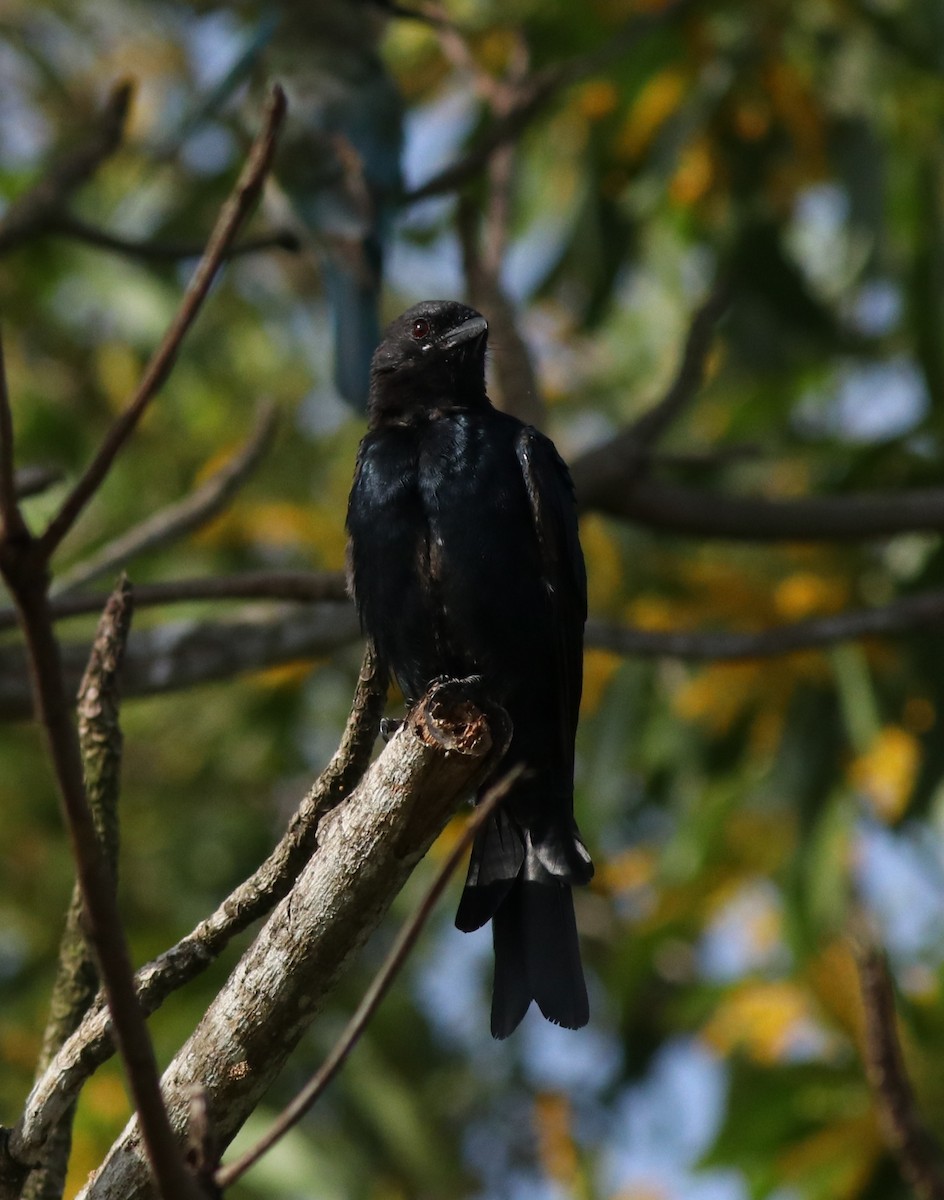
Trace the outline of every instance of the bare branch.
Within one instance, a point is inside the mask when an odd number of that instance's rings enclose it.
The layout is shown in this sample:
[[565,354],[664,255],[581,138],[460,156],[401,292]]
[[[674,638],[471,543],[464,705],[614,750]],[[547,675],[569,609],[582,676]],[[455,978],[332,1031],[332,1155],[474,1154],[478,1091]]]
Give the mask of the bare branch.
[[[287,897],[279,904],[165,1074],[163,1082],[171,1117],[181,1134],[185,1131],[193,1085],[205,1087],[210,1123],[219,1146],[225,1146],[268,1089],[289,1054],[320,1009],[346,964],[381,920],[394,896],[463,797],[468,796],[492,761],[492,749],[505,744],[507,725],[496,743],[483,717],[454,685],[444,685],[424,698],[375,762],[351,797],[318,825],[318,848]],[[143,1200],[148,1188],[136,1123],[132,1121],[82,1195],[83,1200]]]
[[[314,850],[319,820],[351,791],[366,770],[379,725],[387,687],[370,650],[363,661],[349,719],[337,751],[301,803],[286,833],[267,860],[183,940],[140,970],[136,977],[139,1000],[146,1014],[155,1011],[167,997],[203,972],[221,954],[232,938],[269,912],[289,891]],[[23,1159],[34,1157],[87,1078],[114,1053],[112,1030],[105,1004],[100,999],[33,1089],[24,1114],[11,1139],[11,1149]]]
[[[357,642],[361,635],[357,618],[351,604],[321,603],[301,611],[261,614],[238,621],[213,622],[179,621],[131,634],[123,675],[124,697],[160,694],[232,677],[241,673],[320,657]],[[1,646],[0,651],[0,720],[19,720],[31,714],[23,650],[18,646]],[[65,643],[62,648],[63,669],[71,690],[77,686],[88,655],[88,643]]]
[[277,424],[278,411],[272,403],[263,406],[253,433],[244,447],[190,495],[158,512],[116,538],[87,559],[68,570],[56,581],[52,589],[53,596],[63,595],[119,567],[126,567],[133,557],[162,545],[167,544],[202,526],[227,506],[261,461],[271,444]]
[[868,636],[905,634],[916,629],[944,625],[944,591],[938,590],[904,597],[885,606],[810,619],[779,627],[749,632],[711,631],[647,631],[596,620],[588,621],[586,633],[586,645],[630,656],[681,658],[687,660],[724,661],[770,657]]
[[335,1076],[358,1041],[405,962],[447,884],[464,857],[475,835],[525,768],[520,763],[488,790],[470,817],[462,834],[438,871],[414,913],[402,928],[361,1002],[321,1068],[278,1117],[264,1136],[235,1162],[217,1171],[215,1182],[223,1190],[234,1183],[296,1124],[313,1105]]
[[626,519],[655,530],[700,538],[718,538],[742,541],[850,541],[883,538],[903,532],[944,532],[944,488],[929,488],[887,493],[880,492],[779,500],[748,496],[738,497],[675,485],[644,477],[608,480],[606,487],[588,466],[595,451],[576,460],[572,467],[580,508]]
[[52,165],[43,178],[25,194],[11,204],[0,223],[0,254],[15,248],[31,238],[48,231],[50,225],[61,212],[72,193],[92,176],[101,164],[116,151],[121,144],[133,91],[131,82],[122,82],[114,88],[107,102],[98,127]]
[[18,504],[16,478],[14,470],[14,435],[11,404],[8,389],[2,342],[0,340],[0,536],[6,539],[28,537],[28,532]]
[[[246,601],[272,599],[307,603],[332,602],[343,604],[349,599],[344,572],[277,572],[261,571],[214,577],[196,577],[135,586],[135,608],[140,609],[201,601],[212,602],[223,600]],[[52,602],[51,609],[53,620],[59,621],[100,612],[108,598],[98,594],[90,596],[72,596]],[[0,632],[16,627],[15,611],[0,609]]]
[[0,541],[0,571],[13,597],[24,636],[37,715],[45,733],[82,894],[87,930],[105,986],[129,1085],[141,1118],[148,1158],[163,1200],[194,1196],[194,1187],[174,1142],[160,1095],[156,1060],[134,990],[130,956],[114,892],[113,881],[98,840],[85,792],[79,743],[64,685],[59,651],[48,606],[46,559],[38,542],[28,537],[15,541],[7,537]]
[[856,951],[865,1020],[864,1054],[866,1070],[880,1115],[889,1147],[897,1159],[903,1176],[920,1200],[944,1200],[944,1174],[941,1150],[921,1118],[903,1057],[898,1032],[894,993],[886,957],[870,938],[864,943],[857,938]]
[[729,303],[729,288],[725,282],[716,283],[706,300],[692,317],[678,369],[671,385],[659,401],[604,445],[589,450],[570,466],[579,500],[584,507],[594,507],[600,497],[626,493],[635,482],[635,478],[649,465],[651,450],[695,396],[702,382],[705,365],[717,322]]
[[285,112],[285,100],[283,91],[276,84],[268,104],[263,127],[252,146],[244,168],[231,195],[226,202],[170,328],[150,361],[139,386],[128,407],[113,425],[91,463],[70,493],[40,539],[41,550],[47,558],[51,556],[106,476],[115,457],[135,429],[140,418],[170,373],[184,337],[198,314],[227,251],[240,228],[255,204],[270,166],[278,131]]
[[[79,693],[79,735],[90,810],[113,877],[117,875],[119,774],[122,752],[122,737],[118,719],[118,679],[132,615],[131,588],[123,577],[105,606]],[[35,1078],[40,1078],[66,1039],[74,1032],[98,991],[97,967],[81,927],[82,899],[78,885],[73,892],[59,949],[58,968]],[[62,1200],[72,1140],[74,1104],[63,1114],[43,1148],[42,1167],[31,1173],[24,1190],[24,1200]]]
[[[201,257],[205,247],[205,242],[179,243],[167,243],[124,237],[100,228],[68,213],[62,213],[50,222],[46,232],[75,240],[134,259],[153,262],[172,262]],[[301,249],[297,234],[289,230],[277,230],[273,232],[248,238],[230,246],[223,256],[225,260],[275,249],[296,253]]]

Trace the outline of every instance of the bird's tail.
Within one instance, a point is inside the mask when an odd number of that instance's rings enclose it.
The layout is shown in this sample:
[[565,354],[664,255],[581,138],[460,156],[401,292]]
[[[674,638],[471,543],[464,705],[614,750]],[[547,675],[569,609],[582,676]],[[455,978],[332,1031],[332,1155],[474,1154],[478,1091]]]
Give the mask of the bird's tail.
[[490,1032],[497,1038],[505,1038],[516,1028],[534,999],[546,1019],[568,1028],[578,1029],[588,1022],[589,1010],[576,927],[571,884],[588,882],[594,870],[577,832],[546,831],[538,841],[531,830],[521,830],[505,810],[499,810],[480,832],[473,847],[469,875],[456,918],[457,927],[467,932],[492,919],[495,966]]

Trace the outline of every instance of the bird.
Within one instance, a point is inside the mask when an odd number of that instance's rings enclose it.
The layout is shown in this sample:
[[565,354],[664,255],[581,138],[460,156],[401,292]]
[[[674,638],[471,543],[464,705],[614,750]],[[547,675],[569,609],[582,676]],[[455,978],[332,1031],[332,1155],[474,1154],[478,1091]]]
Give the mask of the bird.
[[372,358],[366,433],[359,446],[347,513],[349,580],[363,631],[410,706],[441,678],[474,680],[486,698],[504,708],[514,726],[508,749],[478,793],[520,763],[522,772],[474,840],[468,873],[456,917],[458,929],[469,932],[491,921],[495,961],[490,1031],[499,1040],[513,1033],[534,1000],[549,1021],[575,1030],[587,1024],[589,1011],[571,888],[590,882],[594,868],[573,816],[574,750],[582,681],[583,633],[587,610],[585,566],[579,540],[575,495],[568,470],[548,436],[492,405],[485,386],[488,323],[479,312],[455,300],[429,300],[411,307],[388,326]]

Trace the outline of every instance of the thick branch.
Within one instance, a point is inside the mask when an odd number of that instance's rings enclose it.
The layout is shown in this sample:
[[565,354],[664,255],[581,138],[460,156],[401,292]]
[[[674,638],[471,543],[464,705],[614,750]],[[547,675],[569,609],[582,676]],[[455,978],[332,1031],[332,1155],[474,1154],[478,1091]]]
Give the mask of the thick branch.
[[226,507],[261,461],[271,444],[276,429],[278,412],[272,403],[262,408],[256,427],[245,446],[189,496],[161,510],[116,538],[87,559],[73,567],[57,579],[53,588],[53,595],[61,595],[80,587],[120,566],[124,568],[134,556],[167,544],[202,526]]
[[[358,641],[361,632],[352,605],[323,603],[298,611],[225,622],[179,621],[131,634],[122,681],[124,697],[158,694],[188,688],[201,683],[230,678],[242,672],[316,658]],[[0,647],[0,720],[19,720],[30,715],[29,694],[23,674],[25,667],[24,653],[20,646]],[[75,691],[88,655],[88,643],[65,643],[62,648],[62,662],[69,688]]]
[[654,530],[702,538],[720,538],[744,541],[851,541],[888,537],[901,532],[944,532],[944,489],[932,488],[890,493],[874,493],[777,500],[760,497],[738,497],[668,484],[651,478],[605,478],[593,472],[592,452],[575,460],[572,470],[580,508],[633,521]]
[[520,763],[496,783],[478,803],[465,828],[434,877],[418,907],[403,926],[352,1017],[321,1067],[302,1090],[282,1112],[264,1136],[235,1162],[217,1172],[216,1181],[221,1188],[229,1187],[293,1128],[310,1109],[333,1079],[364,1032],[396,977],[402,969],[424,926],[452,876],[464,858],[475,836],[494,811],[524,769]]
[[174,320],[150,361],[134,397],[108,433],[91,463],[70,493],[42,536],[41,545],[46,557],[52,554],[104,480],[117,454],[131,435],[148,405],[166,380],[174,364],[183,339],[200,310],[218,270],[237,233],[255,205],[271,163],[278,131],[285,112],[285,94],[276,85],[268,104],[263,128],[255,141],[232,194],[226,202]]
[[[350,960],[382,918],[394,896],[464,796],[468,796],[490,759],[492,738],[483,716],[449,684],[425,698],[386,748],[347,803],[334,810],[319,826],[319,849],[258,936],[164,1076],[165,1097],[179,1136],[183,1136],[192,1088],[198,1084],[206,1093],[210,1124],[218,1145],[225,1146],[261,1099]],[[143,1200],[151,1194],[135,1122],[131,1122],[82,1196],[86,1200]]]

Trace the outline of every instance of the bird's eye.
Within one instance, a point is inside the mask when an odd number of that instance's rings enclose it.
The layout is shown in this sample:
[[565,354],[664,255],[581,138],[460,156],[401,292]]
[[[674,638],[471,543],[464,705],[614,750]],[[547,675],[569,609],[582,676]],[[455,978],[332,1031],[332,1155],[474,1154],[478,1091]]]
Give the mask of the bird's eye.
[[428,335],[430,331],[430,322],[424,319],[418,319],[413,323],[412,330],[412,335],[415,340],[424,340]]

